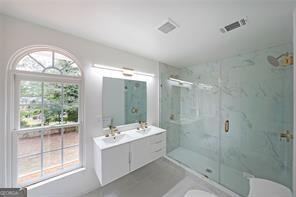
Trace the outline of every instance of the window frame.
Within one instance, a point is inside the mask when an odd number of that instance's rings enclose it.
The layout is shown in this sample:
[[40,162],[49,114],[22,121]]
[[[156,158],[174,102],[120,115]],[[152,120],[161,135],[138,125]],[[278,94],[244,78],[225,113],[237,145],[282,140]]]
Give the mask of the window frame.
[[[11,82],[10,86],[12,90],[9,98],[11,99],[10,108],[12,111],[10,114],[11,119],[10,123],[11,137],[11,174],[12,176],[11,181],[11,185],[15,187],[19,187],[31,185],[48,179],[53,177],[58,176],[83,167],[84,163],[83,156],[83,145],[84,147],[83,138],[83,132],[84,128],[83,121],[83,100],[82,96],[83,88],[83,74],[80,67],[78,63],[72,56],[59,50],[47,49],[42,48],[38,50],[36,49],[31,50],[19,56],[16,56],[15,60],[12,66],[11,78]],[[17,165],[18,161],[17,152],[17,134],[30,132],[35,131],[40,131],[41,139],[41,146],[43,141],[42,137],[44,132],[52,129],[61,128],[62,138],[63,140],[63,128],[73,127],[78,126],[79,136],[79,164],[63,169],[51,174],[43,175],[36,179],[28,181],[23,184],[17,184],[18,174],[18,169]],[[51,82],[57,82],[65,84],[73,84],[78,85],[79,90],[78,95],[78,119],[77,123],[69,123],[57,125],[53,125],[37,127],[27,128],[20,128],[20,116],[19,112],[20,106],[19,100],[20,100],[20,81],[28,81]],[[16,66],[21,59],[27,55],[34,52],[38,52],[39,51],[50,51],[54,53],[58,53],[63,55],[73,60],[80,69],[80,76],[73,76],[52,74],[42,73],[31,71],[24,71],[16,70]],[[41,151],[40,153],[41,161],[44,153],[47,152],[53,152],[53,150],[49,151]],[[60,151],[61,150],[62,152],[69,147],[65,147],[62,143]],[[62,159],[61,163],[63,166],[64,162]]]

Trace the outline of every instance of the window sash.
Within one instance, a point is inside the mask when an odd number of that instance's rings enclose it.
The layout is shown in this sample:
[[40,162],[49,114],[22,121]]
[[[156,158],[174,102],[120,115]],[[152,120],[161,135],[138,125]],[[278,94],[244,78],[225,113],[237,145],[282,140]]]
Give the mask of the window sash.
[[[20,99],[20,82],[23,81],[35,81],[47,83],[46,82],[62,83],[63,85],[72,84],[78,85],[79,92],[78,95],[78,123],[82,122],[80,121],[81,116],[81,85],[80,80],[66,79],[62,76],[50,76],[50,75],[45,78],[39,74],[32,74],[28,72],[24,71],[26,74],[22,75],[17,71],[18,74],[15,75],[15,99],[14,104],[15,108],[14,112],[15,114],[14,119],[15,117],[14,126],[15,130],[21,130],[20,125],[20,106],[22,106],[19,101]],[[42,110],[43,110],[45,105],[44,100],[44,86],[42,86],[42,102],[41,100]],[[43,117],[44,119],[44,114],[42,111]],[[42,127],[47,127],[43,125]],[[44,122],[43,120],[42,125]],[[72,78],[74,77],[69,77]]]
[[[62,174],[78,168],[82,167],[82,157],[81,134],[81,127],[79,123],[75,123],[77,124],[68,124],[53,126],[42,127],[29,129],[23,129],[17,130],[13,132],[14,145],[15,149],[14,159],[15,169],[15,173],[14,177],[16,186],[27,186]],[[41,162],[40,166],[40,170],[41,176],[32,180],[30,180],[22,184],[18,185],[17,181],[19,177],[18,174],[18,159],[31,157],[32,156],[38,156],[36,155],[40,155],[40,162]],[[27,154],[23,156],[18,157],[17,152],[18,154],[17,140],[18,136],[16,135],[21,134],[29,133],[37,131],[41,132],[40,133],[41,139],[41,148],[40,153]],[[59,151],[60,150],[61,152],[61,167],[62,169],[56,171],[56,172],[44,175],[45,166],[44,165],[44,156],[46,153],[50,153],[55,151]],[[53,150],[44,151],[44,133],[49,130],[51,130],[52,129],[61,129],[61,148],[51,149]],[[68,167],[64,168],[65,160],[64,154],[64,150],[69,149],[67,148],[72,148],[74,147],[78,147],[79,151],[79,164],[76,164],[71,167]],[[65,147],[63,142],[64,140],[64,130],[65,128],[69,128],[71,127],[78,127],[79,142],[80,143],[66,146]]]
[[[54,50],[42,50],[38,51],[33,51],[30,53],[26,53],[21,59],[20,57],[18,63],[19,63],[24,59],[28,59],[34,63],[35,64],[41,67],[43,69],[37,71],[33,69],[28,72],[46,73],[46,70],[50,69],[54,69],[58,71],[60,73],[57,75],[62,75],[77,76],[81,77],[81,71],[77,65],[76,64],[78,71],[77,75],[76,75],[73,73],[64,73],[63,71],[67,68],[71,68],[72,65],[75,64],[75,60],[74,62],[70,57],[69,58],[66,54],[58,52]],[[51,65],[46,63],[50,63],[46,61],[44,62],[39,58],[43,56],[44,59],[44,57],[44,55],[40,54],[34,54],[39,52],[43,52],[47,53],[46,57],[45,58],[46,59],[50,61]],[[57,60],[65,60],[67,63],[67,65],[62,65],[64,66],[60,67],[57,65],[56,66]],[[16,70],[22,70],[22,67],[18,67],[18,65],[17,63]],[[60,56],[59,57],[63,56],[66,58],[56,58],[56,56]]]
[[57,151],[64,150],[70,148],[78,147],[81,145],[79,144],[73,144],[75,145],[66,146],[62,148],[53,149],[51,150],[45,151],[38,153],[28,154],[18,157],[17,158],[17,159],[21,159],[30,157],[40,155],[43,153],[43,154],[45,153],[49,153]]
[[24,133],[38,131],[45,129],[44,130],[58,129],[61,128],[68,128],[76,126],[80,126],[80,123],[78,122],[76,123],[69,123],[65,124],[53,125],[37,127],[27,128],[17,129],[12,132],[17,133]]
[[[12,160],[13,186],[27,186],[63,174],[82,167],[82,148],[81,115],[81,111],[82,107],[81,100],[81,77],[77,77],[61,76],[49,74],[41,73],[33,73],[25,71],[15,71],[14,76],[14,90],[15,94],[14,105],[14,128],[12,131],[13,156]],[[72,167],[63,168],[54,173],[43,175],[43,174],[38,178],[28,181],[21,185],[18,185],[17,181],[18,179],[18,167],[17,144],[17,134],[37,131],[41,131],[41,136],[43,136],[46,130],[57,129],[62,129],[62,142],[64,137],[64,128],[75,127],[78,127],[79,143],[78,145],[69,146],[65,147],[62,143],[61,148],[61,161],[62,167],[64,164],[64,150],[71,147],[79,146],[79,164],[71,166]],[[79,90],[78,97],[78,123],[70,123],[44,126],[28,128],[20,128],[20,99],[20,81],[29,81],[52,82],[56,82],[66,84],[73,84],[78,85]],[[41,155],[41,172],[45,166],[42,164],[44,156],[43,155],[48,152],[52,152],[57,150],[43,151],[43,143],[44,139],[41,137],[41,153],[37,153]],[[27,158],[31,155],[26,155]]]

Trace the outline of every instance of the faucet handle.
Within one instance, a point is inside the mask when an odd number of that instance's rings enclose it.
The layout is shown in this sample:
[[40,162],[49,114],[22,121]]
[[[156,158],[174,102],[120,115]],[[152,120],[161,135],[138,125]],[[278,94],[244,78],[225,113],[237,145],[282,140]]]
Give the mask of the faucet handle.
[[120,134],[120,132],[117,127],[114,127],[114,131],[115,133]]

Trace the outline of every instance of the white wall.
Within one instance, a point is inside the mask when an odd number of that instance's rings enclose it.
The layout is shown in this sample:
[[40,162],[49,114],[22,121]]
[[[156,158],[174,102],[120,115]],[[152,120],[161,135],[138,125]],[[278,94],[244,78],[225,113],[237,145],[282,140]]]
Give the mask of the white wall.
[[[294,81],[293,85],[295,86],[293,87],[294,93],[294,100],[293,98],[294,106],[294,114],[293,129],[294,131],[293,134],[295,139],[296,126],[296,100],[295,102],[296,94],[296,71],[295,67],[296,63],[295,59],[296,55],[296,19],[296,8],[294,11],[293,21],[293,25],[294,31],[293,30],[294,44],[294,78],[293,76]],[[295,140],[294,138],[293,147],[293,196],[296,197],[296,138]]]
[[[99,184],[92,167],[93,162],[92,151],[92,137],[102,135],[102,122],[99,122],[97,117],[101,117],[102,109],[102,80],[93,69],[92,65],[96,63],[106,65],[120,67],[129,67],[144,72],[155,74],[155,82],[153,88],[148,89],[153,97],[149,98],[152,102],[157,104],[152,106],[148,109],[149,117],[148,121],[154,124],[158,124],[158,62],[108,47],[80,38],[40,26],[2,15],[0,17],[3,21],[3,32],[0,36],[4,41],[0,49],[1,55],[4,50],[4,58],[0,67],[0,111],[4,111],[5,85],[5,75],[9,58],[19,49],[31,45],[52,45],[63,49],[73,54],[80,61],[84,74],[84,78],[85,122],[85,148],[84,153],[86,170],[76,174],[40,186],[29,191],[29,197],[64,196],[76,196],[80,194],[93,189]],[[3,113],[0,113],[0,141],[1,139],[0,158],[3,161],[4,148],[2,147],[5,131],[3,126],[4,122]],[[0,163],[0,186],[4,186],[4,162]]]
[[[2,112],[6,111],[4,109],[4,92],[5,84],[3,80],[5,77],[5,68],[2,69],[2,65],[4,53],[4,47],[3,43],[4,39],[3,33],[3,16],[2,18],[0,14],[0,67],[1,65],[0,74],[0,80],[1,78],[0,87],[0,97],[0,111]],[[4,113],[0,113],[0,187],[4,187],[5,177],[5,172],[4,168],[5,166],[5,141],[4,127],[5,121],[4,117]]]

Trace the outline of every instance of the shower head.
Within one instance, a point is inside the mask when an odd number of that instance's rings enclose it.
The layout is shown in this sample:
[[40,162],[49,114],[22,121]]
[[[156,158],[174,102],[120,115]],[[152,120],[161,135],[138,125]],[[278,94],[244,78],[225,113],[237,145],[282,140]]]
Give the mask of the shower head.
[[280,64],[279,59],[284,56],[288,56],[290,54],[288,53],[284,53],[282,54],[278,57],[268,56],[267,59],[270,64],[276,67],[278,67]]

